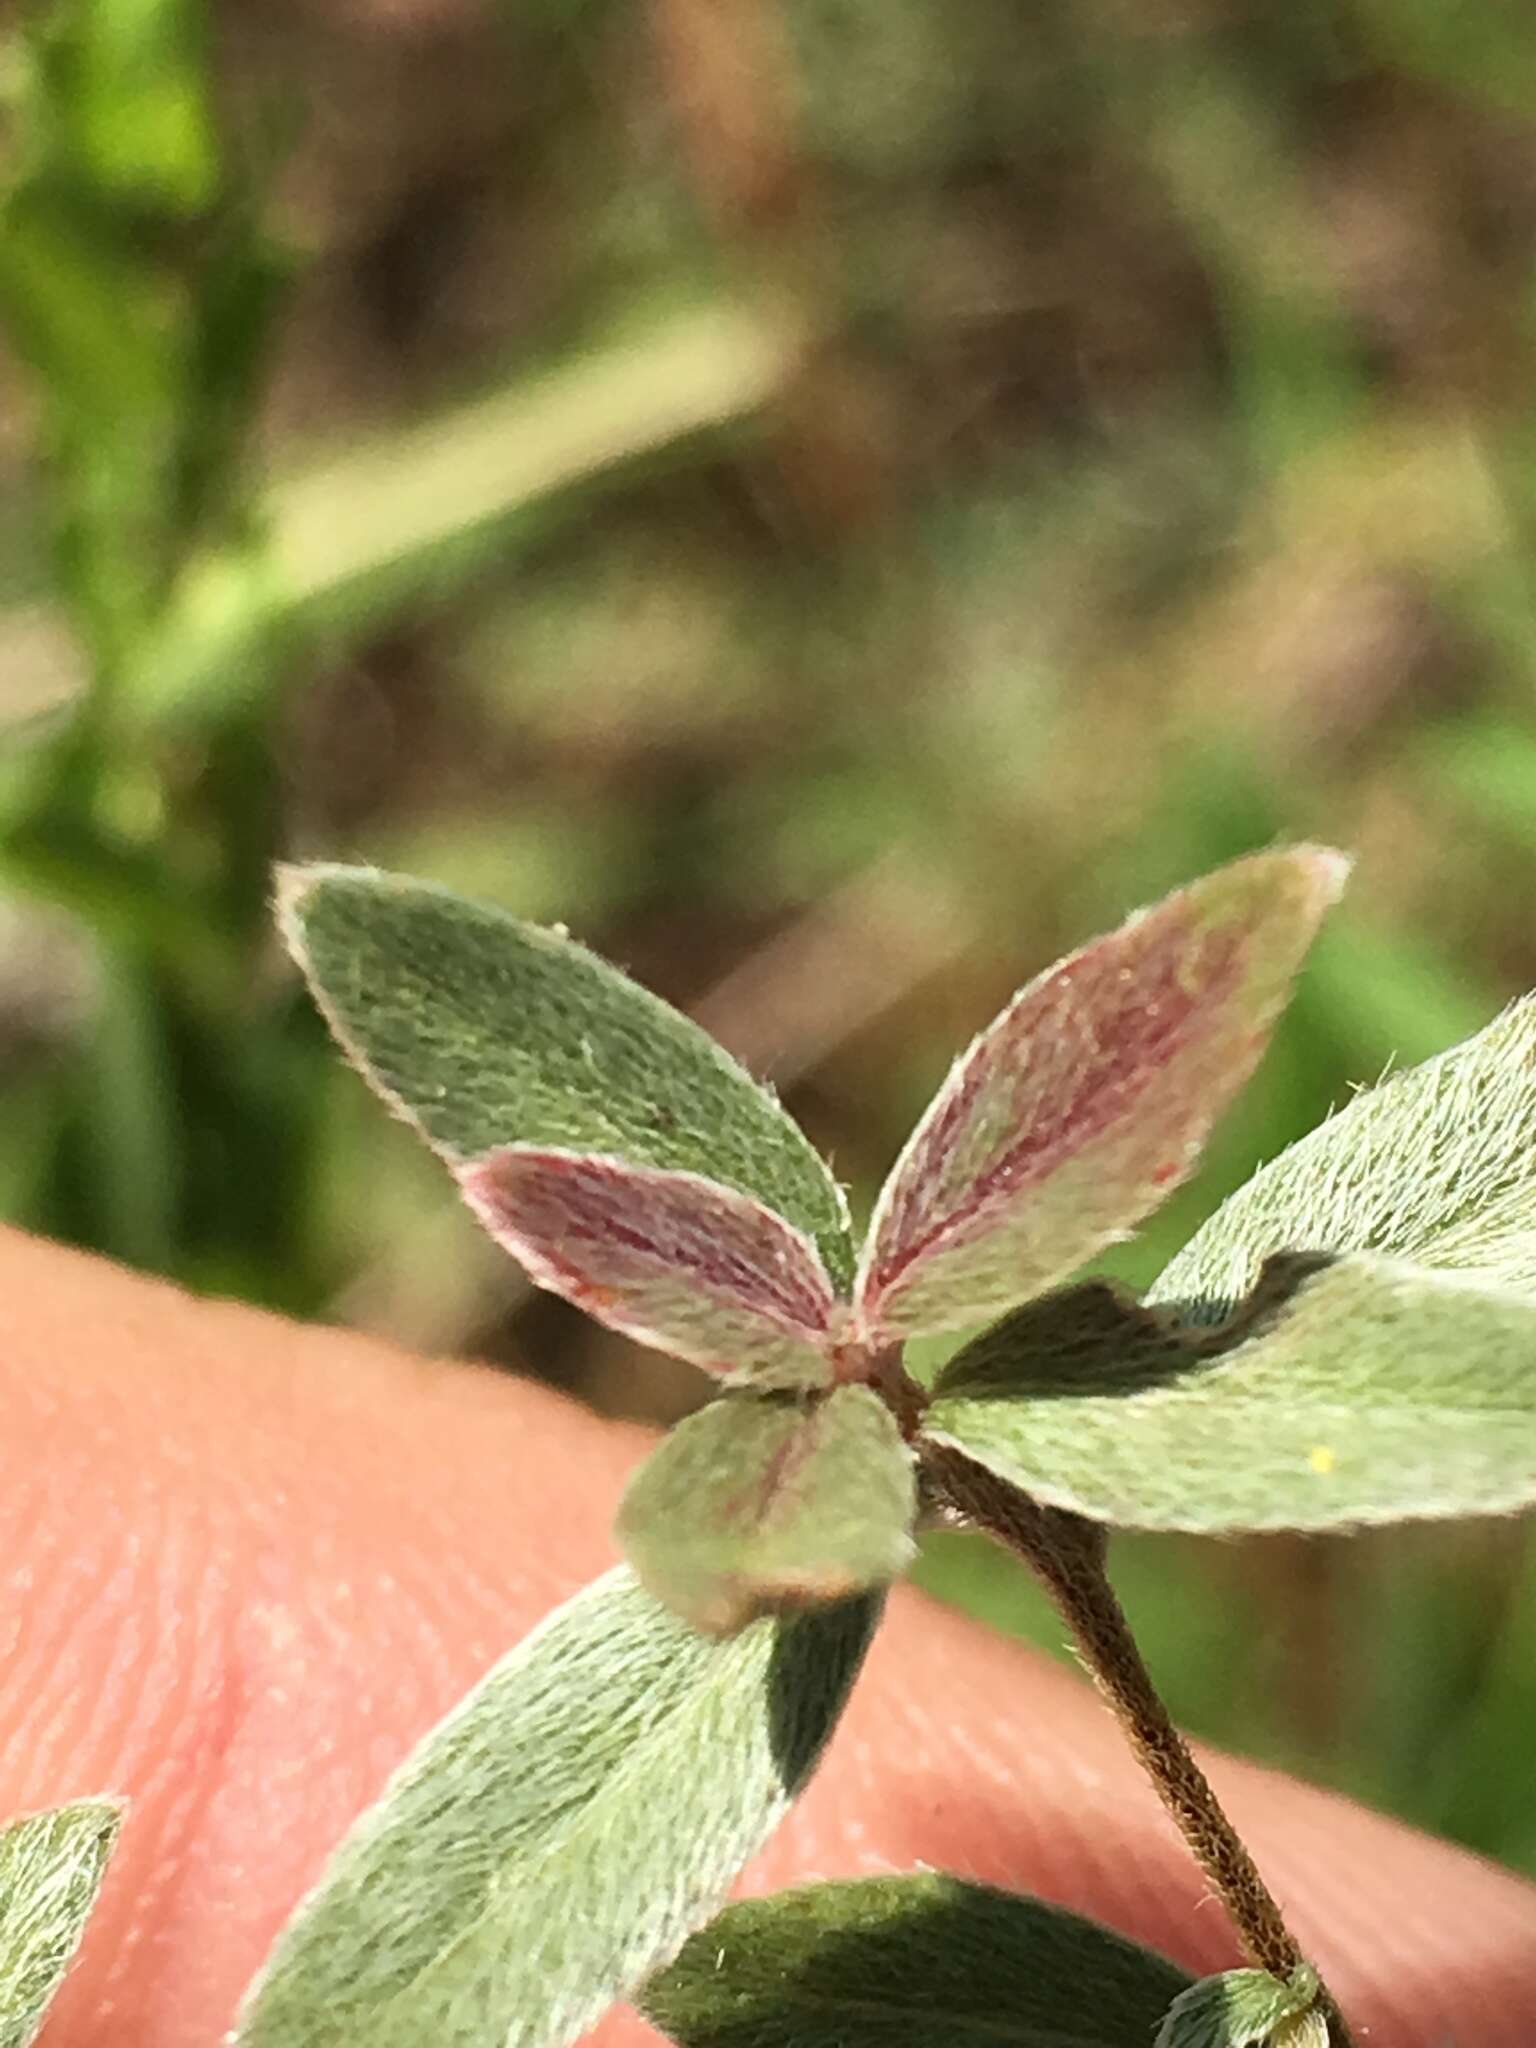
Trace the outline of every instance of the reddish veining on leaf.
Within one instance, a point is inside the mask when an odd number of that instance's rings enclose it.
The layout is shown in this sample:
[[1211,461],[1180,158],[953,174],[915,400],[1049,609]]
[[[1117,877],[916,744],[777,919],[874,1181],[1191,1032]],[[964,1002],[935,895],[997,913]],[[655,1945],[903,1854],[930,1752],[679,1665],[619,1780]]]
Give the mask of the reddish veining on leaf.
[[725,1373],[746,1372],[770,1353],[812,1352],[802,1373],[787,1375],[808,1384],[831,1377],[830,1352],[839,1306],[815,1245],[789,1223],[751,1198],[699,1176],[636,1166],[610,1157],[510,1145],[460,1170],[458,1177],[466,1197],[489,1230],[524,1264],[534,1279],[630,1334]]
[[777,1445],[763,1465],[723,1507],[723,1520],[749,1528],[758,1527],[784,1506],[787,1495],[818,1447],[820,1410],[803,1415],[796,1430]]
[[[1119,1120],[1141,1089],[1170,1066],[1197,1035],[1201,1021],[1237,987],[1243,966],[1239,946],[1231,940],[1210,949],[1209,979],[1197,994],[1180,984],[1178,955],[1146,962],[1153,972],[1115,995],[1121,999],[1113,1010],[1099,1006],[1105,966],[1092,948],[1069,961],[1020,999],[975,1049],[960,1075],[955,1095],[933,1127],[931,1140],[892,1202],[889,1233],[901,1249],[871,1276],[878,1289],[887,1288],[937,1241],[1000,1194],[1018,1195]],[[997,1151],[986,1169],[959,1185],[944,1163],[988,1094],[1006,1104],[1007,1121],[1016,1128],[1020,1112],[1036,1110],[1013,1143]],[[1070,1092],[1034,1105],[1042,1076],[1041,1044],[1085,1032],[1100,1042],[1096,1063],[1078,1067]],[[1181,1170],[1179,1162],[1165,1162],[1158,1172],[1164,1183]],[[951,1210],[945,1196],[963,1204]]]
[[[801,1511],[806,1478],[823,1448],[827,1417],[824,1404],[802,1414],[796,1428],[772,1452],[762,1465],[721,1508],[722,1525],[733,1534],[751,1538],[779,1518],[792,1518]],[[854,1589],[860,1581],[846,1569],[824,1559],[806,1559],[796,1566],[746,1575],[722,1573],[712,1625],[728,1632],[755,1614],[777,1605],[834,1598]]]
[[921,1125],[881,1201],[859,1296],[878,1324],[878,1305],[914,1269],[951,1244],[987,1233],[994,1217],[1011,1217],[1065,1163],[1105,1138],[1122,1147],[1088,1210],[1121,1207],[1120,1226],[1136,1221],[1187,1170],[1213,1119],[1257,1061],[1296,964],[1342,880],[1343,864],[1334,856],[1306,850],[1242,862],[1179,894],[1072,956],[1022,991],[962,1060]]

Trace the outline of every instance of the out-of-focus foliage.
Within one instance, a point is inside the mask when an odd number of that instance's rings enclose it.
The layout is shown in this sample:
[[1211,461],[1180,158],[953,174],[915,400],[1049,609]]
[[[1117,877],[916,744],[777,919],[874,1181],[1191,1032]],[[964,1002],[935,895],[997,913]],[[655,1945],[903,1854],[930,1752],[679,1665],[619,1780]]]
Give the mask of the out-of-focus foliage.
[[[569,924],[766,1069],[864,1204],[952,1053],[1035,968],[1173,884],[1282,835],[1345,843],[1359,856],[1351,894],[1203,1176],[1105,1264],[1145,1280],[1222,1192],[1361,1081],[1442,1048],[1536,981],[1536,482],[1531,277],[1536,244],[1536,18],[1408,0],[956,0],[640,0],[394,0],[34,0],[0,43],[0,1213],[206,1286],[518,1361],[616,1410],[673,1415],[696,1397],[690,1380],[548,1303],[522,1299],[439,1175],[332,1062],[270,942],[266,872],[280,854],[393,864]],[[1176,1707],[1198,1729],[1313,1770],[1536,1870],[1536,1565],[1516,1524],[1299,1543],[1116,1545],[1129,1605]],[[1054,1628],[1006,1567],[950,1539],[928,1561],[936,1583],[1048,1641]]]

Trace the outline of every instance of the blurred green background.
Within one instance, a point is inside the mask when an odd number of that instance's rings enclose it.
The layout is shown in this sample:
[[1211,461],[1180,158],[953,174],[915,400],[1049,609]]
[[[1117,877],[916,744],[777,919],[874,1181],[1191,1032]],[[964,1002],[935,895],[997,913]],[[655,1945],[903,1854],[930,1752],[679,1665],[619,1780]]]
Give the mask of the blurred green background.
[[[692,1378],[530,1293],[449,1199],[442,1175],[339,1068],[270,939],[270,861],[318,854],[402,866],[570,926],[705,1021],[776,1083],[864,1202],[950,1056],[1028,973],[1170,884],[1284,833],[1326,837],[1358,853],[1357,878],[1274,1049],[1193,1185],[1113,1264],[1144,1280],[1220,1194],[1357,1084],[1443,1047],[1536,980],[1536,14],[1391,0],[285,0],[55,0],[0,35],[0,1214],[189,1283],[534,1370],[611,1412],[670,1417],[697,1398]],[[1327,1779],[1536,1872],[1536,1553],[1517,1524],[1302,1542],[1118,1542],[1118,1579],[1173,1706],[1195,1730]],[[924,1567],[943,1590],[1059,1649],[1059,1630],[1011,1567],[947,1538]]]

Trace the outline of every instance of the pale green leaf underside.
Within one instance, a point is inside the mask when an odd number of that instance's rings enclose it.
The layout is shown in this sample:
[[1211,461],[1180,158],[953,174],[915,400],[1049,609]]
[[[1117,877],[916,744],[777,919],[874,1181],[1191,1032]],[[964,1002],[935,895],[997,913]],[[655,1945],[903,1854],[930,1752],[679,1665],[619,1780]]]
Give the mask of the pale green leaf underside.
[[1400,1519],[1513,1511],[1536,1499],[1536,1305],[1521,1295],[1393,1260],[1357,1254],[1337,1261],[1275,1260],[1242,1313],[1223,1328],[1182,1327],[1095,1284],[1035,1303],[964,1349],[942,1376],[925,1428],[1039,1499],[1118,1526],[1209,1532],[1278,1529],[1318,1530]]
[[632,1480],[620,1508],[617,1535],[634,1568],[653,1595],[702,1629],[723,1634],[776,1607],[837,1599],[896,1578],[912,1560],[916,1497],[913,1458],[886,1406],[869,1388],[850,1384],[811,1404],[741,1395],[722,1397],[676,1427]]
[[648,2017],[685,2048],[987,2048],[1145,2048],[1171,2001],[1190,1981],[1174,1964],[1087,1920],[1036,1901],[933,1873],[810,1886],[732,1906],[689,1942],[674,1965],[646,1988],[641,2004]]
[[762,1621],[726,1643],[705,1639],[658,1607],[623,1568],[589,1586],[514,1650],[421,1746],[347,1839],[281,1938],[251,1993],[236,2037],[241,2048],[553,2048],[571,2041],[668,1958],[722,1900],[737,1871],[771,1832],[816,1761],[859,1664],[877,1608],[865,1601],[784,1622]]
[[1155,1301],[1184,1305],[1196,1319],[1220,1320],[1247,1292],[1265,1258],[1282,1251],[1378,1252],[1436,1268],[1463,1271],[1536,1296],[1536,997],[1526,997],[1466,1042],[1355,1097],[1346,1107],[1262,1169],[1232,1195],[1164,1271],[1150,1294]]
[[1175,1999],[1157,2035],[1154,2048],[1262,2048],[1276,2039],[1276,2029],[1306,2013],[1317,1995],[1316,1977],[1304,1965],[1295,1984],[1287,1983],[1265,1971],[1254,1969],[1234,1970],[1198,1981]]
[[23,2048],[32,2041],[79,1945],[121,1825],[123,1806],[117,1801],[92,1798],[12,1822],[0,1830],[0,2048]]
[[699,1174],[757,1198],[815,1239],[834,1283],[848,1284],[853,1256],[841,1194],[819,1155],[775,1100],[693,1022],[567,937],[430,885],[372,870],[320,866],[284,871],[279,890],[284,933],[340,1043],[376,1088],[455,1164],[512,1143],[611,1155],[639,1165]]

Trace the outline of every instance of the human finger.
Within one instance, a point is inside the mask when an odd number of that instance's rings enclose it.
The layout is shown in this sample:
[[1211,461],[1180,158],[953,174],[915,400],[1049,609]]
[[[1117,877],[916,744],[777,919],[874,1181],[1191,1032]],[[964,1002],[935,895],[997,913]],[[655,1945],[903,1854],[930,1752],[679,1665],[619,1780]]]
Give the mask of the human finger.
[[[127,1792],[134,1804],[97,1918],[44,2037],[50,2048],[211,2048],[282,1919],[403,1753],[513,1639],[613,1556],[607,1529],[619,1486],[645,1445],[640,1432],[602,1423],[543,1390],[474,1368],[419,1362],[366,1340],[208,1302],[36,1241],[0,1235],[0,1554],[8,1560],[7,1653],[0,1671],[0,1813],[101,1789]],[[1070,1674],[918,1597],[898,1594],[820,1777],[746,1882],[758,1890],[800,1878],[932,1865],[1045,1894],[1207,1969],[1234,1959],[1227,1928],[1093,1695]],[[1505,1874],[1318,1792],[1218,1759],[1217,1782],[1302,1936],[1372,2048],[1516,2048],[1536,1993],[1536,1893]],[[604,2048],[652,2040],[631,2014],[599,2029]]]

